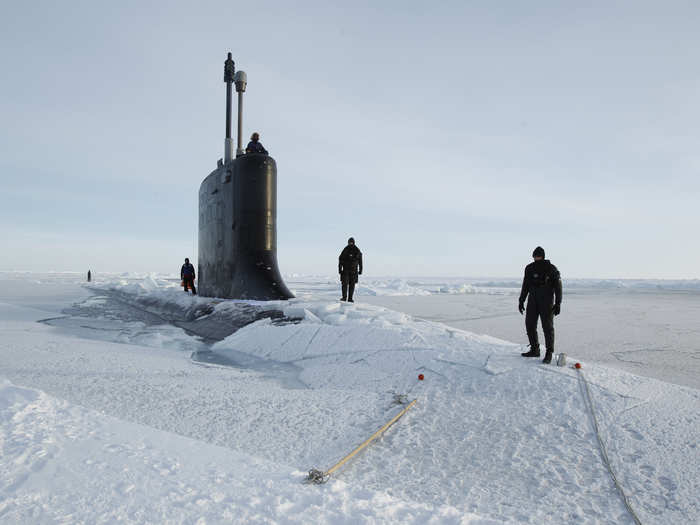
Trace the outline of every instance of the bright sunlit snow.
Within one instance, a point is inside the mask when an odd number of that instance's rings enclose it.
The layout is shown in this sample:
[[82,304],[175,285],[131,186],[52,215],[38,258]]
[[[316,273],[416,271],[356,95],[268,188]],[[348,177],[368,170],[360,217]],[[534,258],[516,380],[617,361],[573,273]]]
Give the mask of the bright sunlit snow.
[[[288,302],[249,303],[188,296],[167,276],[107,276],[87,286],[81,274],[0,274],[0,448],[0,523],[377,523],[634,523],[605,467],[584,398],[583,377],[588,381],[603,441],[617,477],[641,523],[698,523],[700,484],[700,390],[638,375],[602,364],[592,354],[568,352],[569,365],[580,360],[582,371],[520,358],[521,345],[469,332],[370,303],[369,298],[403,297],[414,305],[435,295],[468,295],[485,309],[502,307],[488,298],[507,297],[512,303],[514,283],[368,280],[358,288],[355,304],[339,303],[337,283],[325,278],[288,279],[298,298]],[[302,483],[309,468],[328,469],[416,398],[419,402],[378,440],[320,486]],[[251,314],[260,318],[236,331],[234,325]],[[621,283],[642,289],[654,283]]]

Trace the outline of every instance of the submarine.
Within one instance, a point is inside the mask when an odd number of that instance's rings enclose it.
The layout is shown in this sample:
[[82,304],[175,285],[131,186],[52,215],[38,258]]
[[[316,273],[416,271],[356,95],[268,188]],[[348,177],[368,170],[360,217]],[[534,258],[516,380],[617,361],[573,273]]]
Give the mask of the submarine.
[[[200,296],[234,299],[261,300],[286,300],[294,297],[284,282],[278,266],[276,245],[277,197],[277,168],[275,160],[267,154],[245,152],[242,148],[242,111],[243,97],[247,84],[247,74],[243,71],[236,71],[232,55],[230,52],[224,64],[224,81],[226,85],[226,135],[224,145],[224,158],[217,161],[217,168],[204,179],[199,190],[198,284]],[[231,128],[232,83],[238,96],[237,150],[234,158]]]

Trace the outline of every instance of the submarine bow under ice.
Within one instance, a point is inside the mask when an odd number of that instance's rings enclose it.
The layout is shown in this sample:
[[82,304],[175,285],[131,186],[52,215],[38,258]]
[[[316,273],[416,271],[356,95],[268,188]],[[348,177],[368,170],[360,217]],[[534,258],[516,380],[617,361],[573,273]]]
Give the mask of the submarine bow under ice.
[[225,80],[227,84],[227,124],[224,161],[201,183],[199,194],[199,293],[204,296],[241,299],[270,300],[288,299],[294,297],[284,282],[278,267],[276,248],[276,231],[277,171],[275,159],[266,154],[242,154],[241,143],[241,95],[246,83],[235,85],[239,95],[238,156],[232,160],[232,142],[230,136],[230,85],[233,80],[233,63],[230,52],[225,65]]

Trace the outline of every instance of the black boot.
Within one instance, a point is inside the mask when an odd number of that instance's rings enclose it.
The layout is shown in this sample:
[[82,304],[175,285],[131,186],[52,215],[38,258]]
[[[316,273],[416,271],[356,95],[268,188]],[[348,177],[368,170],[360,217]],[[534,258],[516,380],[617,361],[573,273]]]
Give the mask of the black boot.
[[552,359],[553,352],[549,350],[547,350],[545,354],[545,356],[542,362],[545,364],[550,364]]
[[540,352],[539,347],[531,347],[530,351],[523,353],[521,353],[521,356],[526,357],[538,357],[540,356]]

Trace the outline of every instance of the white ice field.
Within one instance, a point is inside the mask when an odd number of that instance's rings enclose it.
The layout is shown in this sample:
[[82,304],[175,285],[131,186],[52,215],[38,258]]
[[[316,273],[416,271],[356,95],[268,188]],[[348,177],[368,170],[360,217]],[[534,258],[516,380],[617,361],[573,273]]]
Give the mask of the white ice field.
[[[700,284],[696,282],[565,282],[563,313],[556,320],[558,348],[583,365],[581,372],[519,357],[525,338],[522,318],[516,313],[518,282],[364,279],[352,305],[338,302],[338,285],[332,277],[287,278],[298,299],[259,307],[283,310],[295,323],[261,319],[218,342],[189,335],[172,320],[212,301],[185,295],[173,280],[157,276],[100,276],[88,287],[82,274],[0,273],[0,524],[49,523],[553,523],[635,523],[606,469],[585,398],[585,377],[609,463],[641,524],[696,524],[700,522],[700,392],[698,388]],[[417,398],[417,404],[379,439],[320,486],[302,483],[309,468],[327,469],[402,409],[401,401]],[[214,315],[237,308],[235,301],[217,302]]]

